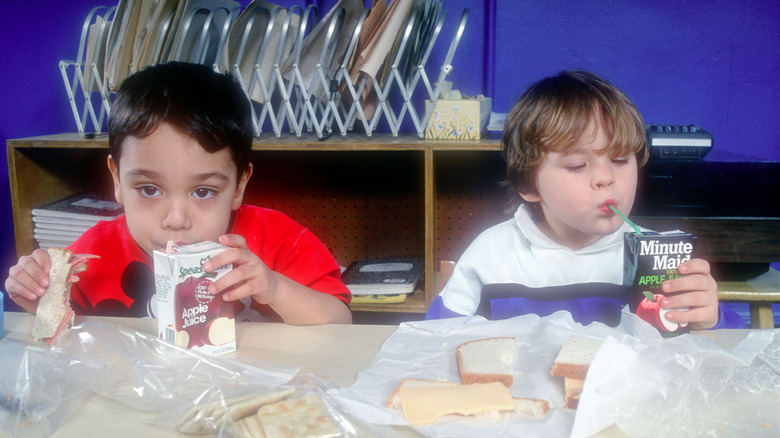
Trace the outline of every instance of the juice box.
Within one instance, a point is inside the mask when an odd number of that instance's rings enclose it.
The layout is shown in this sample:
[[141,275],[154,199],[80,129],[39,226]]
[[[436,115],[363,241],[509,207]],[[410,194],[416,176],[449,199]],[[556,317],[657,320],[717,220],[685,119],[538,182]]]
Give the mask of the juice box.
[[213,295],[208,292],[208,286],[232,270],[232,265],[224,266],[212,272],[205,272],[202,264],[227,248],[215,242],[203,242],[197,244],[178,246],[169,244],[165,250],[154,251],[154,266],[158,311],[158,334],[161,339],[179,346],[216,356],[236,351],[235,323],[232,303],[223,301],[220,295]]
[[640,234],[632,232],[624,234],[624,285],[632,287],[633,295],[629,304],[630,310],[658,329],[663,336],[675,336],[690,331],[686,323],[680,324],[665,319],[666,312],[674,309],[662,309],[657,302],[665,295],[661,290],[661,285],[664,281],[682,276],[677,269],[681,263],[695,257],[697,237],[689,233],[675,231],[666,233],[645,232]]

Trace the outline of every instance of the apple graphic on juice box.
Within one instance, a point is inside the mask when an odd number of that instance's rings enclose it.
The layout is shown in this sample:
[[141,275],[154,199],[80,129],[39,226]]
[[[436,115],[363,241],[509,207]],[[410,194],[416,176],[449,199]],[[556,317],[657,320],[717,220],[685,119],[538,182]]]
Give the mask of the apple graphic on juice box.
[[[640,303],[637,309],[637,315],[641,318],[655,327],[666,332],[673,332],[677,330],[681,327],[687,326],[687,322],[681,323],[670,321],[666,318],[666,313],[672,309],[662,308],[659,303],[664,296],[663,294],[654,294],[649,291],[642,291],[645,296]],[[687,308],[680,308],[675,310],[683,311],[688,310]]]
[[[213,321],[227,319],[222,316],[221,307],[227,307],[222,305],[222,300],[208,292],[208,286],[213,282],[207,278],[190,277],[176,286],[176,307],[178,318],[176,319],[177,331],[181,337],[182,342],[187,341],[187,348],[206,345],[221,345],[211,342],[212,339],[218,339],[223,344],[227,342],[223,340],[224,335],[211,334]],[[221,320],[215,327],[220,328],[230,328]]]

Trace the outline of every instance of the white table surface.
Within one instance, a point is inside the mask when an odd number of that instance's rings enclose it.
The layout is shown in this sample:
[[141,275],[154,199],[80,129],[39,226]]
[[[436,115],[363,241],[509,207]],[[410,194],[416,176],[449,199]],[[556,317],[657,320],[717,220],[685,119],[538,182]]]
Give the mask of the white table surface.
[[[301,372],[314,374],[339,387],[347,387],[353,384],[359,372],[369,365],[384,342],[398,327],[393,325],[337,325],[295,326],[279,323],[245,323],[237,323],[237,352],[226,355],[221,358],[248,358],[301,367]],[[160,427],[144,423],[152,415],[136,411],[118,402],[96,394],[89,394],[82,406],[73,417],[62,424],[52,437],[67,437],[108,436],[113,438],[128,436],[142,436],[146,438],[180,436],[194,436],[176,433],[170,428]],[[29,341],[33,316],[25,313],[4,312],[5,338]],[[76,317],[77,324],[87,319],[123,325],[134,330],[152,334],[156,333],[156,320],[131,318]],[[729,347],[734,345],[746,336],[747,330],[715,330],[698,333],[712,338],[723,345]],[[403,436],[421,436],[411,428],[397,431]],[[622,436],[621,432],[612,430],[598,435],[602,437]],[[0,437],[5,437],[4,432],[0,430]]]

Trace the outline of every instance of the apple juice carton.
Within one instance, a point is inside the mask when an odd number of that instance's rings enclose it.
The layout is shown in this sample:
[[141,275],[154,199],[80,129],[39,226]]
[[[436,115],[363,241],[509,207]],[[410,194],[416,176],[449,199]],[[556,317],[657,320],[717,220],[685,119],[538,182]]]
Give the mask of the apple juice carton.
[[633,293],[629,306],[631,311],[658,329],[662,336],[675,336],[690,331],[686,324],[669,321],[664,317],[669,309],[660,308],[658,301],[665,295],[660,289],[663,281],[683,276],[678,271],[679,265],[695,256],[697,237],[691,234],[675,231],[662,233],[648,232],[630,232],[625,234],[624,257],[624,285],[632,287]]
[[203,242],[190,245],[176,246],[169,243],[168,248],[154,252],[154,268],[158,310],[158,334],[160,338],[176,345],[215,356],[236,351],[235,323],[232,303],[223,301],[220,295],[212,295],[208,290],[208,286],[232,270],[232,265],[224,266],[212,272],[205,272],[202,264],[227,248],[215,242]]

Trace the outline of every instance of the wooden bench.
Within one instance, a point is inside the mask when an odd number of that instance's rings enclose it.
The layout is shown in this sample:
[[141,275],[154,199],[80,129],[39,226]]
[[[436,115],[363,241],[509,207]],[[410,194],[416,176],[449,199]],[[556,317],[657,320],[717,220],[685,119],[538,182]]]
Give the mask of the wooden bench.
[[733,301],[748,302],[750,307],[751,321],[751,328],[766,329],[774,328],[773,314],[772,309],[772,303],[780,302],[780,290],[775,289],[761,288],[750,284],[746,281],[722,281],[718,283],[718,294],[720,301]]

